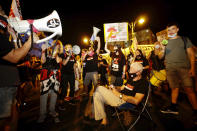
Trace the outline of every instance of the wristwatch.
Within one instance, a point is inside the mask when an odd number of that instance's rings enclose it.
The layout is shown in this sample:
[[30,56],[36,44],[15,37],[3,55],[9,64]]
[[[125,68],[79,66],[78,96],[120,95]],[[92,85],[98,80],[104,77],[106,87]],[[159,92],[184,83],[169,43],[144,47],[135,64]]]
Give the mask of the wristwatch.
[[121,93],[119,97],[121,100],[123,96]]

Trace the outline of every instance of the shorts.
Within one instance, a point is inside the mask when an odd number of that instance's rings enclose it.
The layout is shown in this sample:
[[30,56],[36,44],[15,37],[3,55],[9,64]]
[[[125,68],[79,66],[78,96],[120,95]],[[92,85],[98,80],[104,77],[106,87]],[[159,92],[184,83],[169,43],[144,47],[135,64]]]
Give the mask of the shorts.
[[189,88],[193,87],[193,84],[192,79],[189,75],[189,69],[183,68],[169,68],[171,69],[166,69],[167,77],[167,81],[169,82],[170,88],[180,88],[180,86],[188,88],[186,87],[190,87]]
[[0,118],[4,118],[9,117],[11,116],[11,112],[12,106],[16,99],[15,100],[16,96],[17,87],[0,87],[0,105],[1,103],[0,108]]
[[87,72],[85,76],[84,82],[84,86],[88,86],[91,81],[92,81],[94,86],[96,87],[98,82],[98,72]]

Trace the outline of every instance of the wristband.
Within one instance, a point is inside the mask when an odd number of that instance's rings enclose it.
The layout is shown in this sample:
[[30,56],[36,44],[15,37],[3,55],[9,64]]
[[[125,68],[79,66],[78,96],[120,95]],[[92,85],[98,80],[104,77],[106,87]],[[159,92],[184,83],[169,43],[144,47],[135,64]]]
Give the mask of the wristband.
[[121,93],[119,97],[121,100],[123,96]]

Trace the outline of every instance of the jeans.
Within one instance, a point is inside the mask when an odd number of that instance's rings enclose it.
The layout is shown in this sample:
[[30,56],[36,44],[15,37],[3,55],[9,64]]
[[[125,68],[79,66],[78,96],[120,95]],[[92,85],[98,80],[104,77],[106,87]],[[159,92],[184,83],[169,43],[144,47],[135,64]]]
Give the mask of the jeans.
[[13,101],[17,99],[15,99],[17,88],[18,87],[0,87],[0,105],[1,103],[0,108],[0,118],[4,118],[12,116],[11,115],[11,112],[12,104],[15,102]]
[[48,95],[50,95],[49,110],[52,115],[56,115],[55,107],[57,98],[57,93],[54,92],[54,90],[49,90],[48,92],[40,96],[40,116],[46,116],[47,110],[47,103]]

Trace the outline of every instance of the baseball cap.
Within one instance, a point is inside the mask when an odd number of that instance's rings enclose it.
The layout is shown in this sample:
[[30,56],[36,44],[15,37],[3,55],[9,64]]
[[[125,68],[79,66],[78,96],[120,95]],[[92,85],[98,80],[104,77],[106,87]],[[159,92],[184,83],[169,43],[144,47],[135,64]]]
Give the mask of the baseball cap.
[[135,62],[131,64],[130,67],[130,73],[134,73],[141,72],[143,71],[143,67],[141,63],[137,62]]

